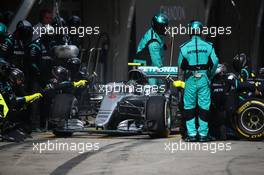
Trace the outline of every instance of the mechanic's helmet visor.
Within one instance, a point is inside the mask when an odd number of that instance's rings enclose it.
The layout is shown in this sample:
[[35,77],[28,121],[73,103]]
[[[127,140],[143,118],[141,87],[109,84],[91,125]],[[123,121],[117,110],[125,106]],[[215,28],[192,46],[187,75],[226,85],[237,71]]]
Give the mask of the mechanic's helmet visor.
[[160,14],[155,15],[152,20],[152,26],[155,32],[156,32],[161,35],[165,35],[166,29],[166,28],[168,25],[169,20],[168,19],[167,15],[166,15],[163,13],[158,13]]
[[81,62],[79,58],[70,58],[69,60],[68,58],[67,64],[67,68],[70,72],[75,74],[75,73],[79,72],[80,68]]
[[25,28],[21,30],[20,29],[20,33],[19,31],[21,39],[25,41],[31,40],[33,35],[33,31],[32,28]]
[[68,81],[69,79],[69,74],[67,69],[61,66],[54,66],[52,69],[52,75],[59,81]]
[[27,41],[25,42],[31,41],[33,34],[33,28],[31,24],[31,23],[26,20],[21,20],[23,21],[19,21],[16,27],[16,31],[18,36],[22,41]]

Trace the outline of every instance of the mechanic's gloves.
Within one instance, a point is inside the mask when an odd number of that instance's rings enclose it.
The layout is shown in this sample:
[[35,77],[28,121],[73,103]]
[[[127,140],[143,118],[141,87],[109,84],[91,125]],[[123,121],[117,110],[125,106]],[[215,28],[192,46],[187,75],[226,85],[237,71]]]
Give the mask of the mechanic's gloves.
[[86,86],[85,85],[89,82],[86,80],[81,80],[77,82],[73,82],[73,86],[76,87]]
[[173,81],[173,86],[176,88],[180,88],[184,89],[185,87],[185,82],[180,80],[176,80],[178,81]]
[[35,94],[27,96],[24,96],[26,103],[30,103],[42,97],[43,97],[41,93],[35,93]]

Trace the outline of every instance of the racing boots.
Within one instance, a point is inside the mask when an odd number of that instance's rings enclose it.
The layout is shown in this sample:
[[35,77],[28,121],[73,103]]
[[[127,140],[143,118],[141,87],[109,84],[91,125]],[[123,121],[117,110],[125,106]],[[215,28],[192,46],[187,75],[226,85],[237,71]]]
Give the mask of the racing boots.
[[216,141],[216,138],[213,137],[209,135],[205,136],[199,136],[199,142],[205,142]]
[[186,142],[197,142],[198,141],[196,136],[188,136],[183,140]]
[[211,139],[207,136],[199,136],[199,142],[209,142],[210,140]]
[[206,142],[215,141],[215,138],[214,138],[210,136],[202,136],[198,135],[200,136],[188,136],[183,140],[186,142]]

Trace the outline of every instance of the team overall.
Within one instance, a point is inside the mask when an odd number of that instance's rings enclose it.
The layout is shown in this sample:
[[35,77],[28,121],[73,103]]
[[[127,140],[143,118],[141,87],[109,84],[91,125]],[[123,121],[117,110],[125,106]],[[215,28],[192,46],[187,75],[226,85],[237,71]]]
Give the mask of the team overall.
[[[137,50],[136,59],[134,59],[134,62],[139,62],[145,64],[143,65],[151,66],[162,67],[164,62],[164,51],[166,48],[164,40],[165,30],[165,28],[168,24],[168,19],[166,15],[161,13],[160,13],[156,15],[155,15],[152,20],[152,26],[145,34],[140,41]],[[160,83],[157,79],[153,78],[149,78],[149,84],[152,85],[156,85]]]
[[[193,35],[191,39],[182,45],[180,47],[180,51],[178,60],[178,64],[184,72],[185,76],[184,105],[185,115],[186,119],[187,133],[189,137],[195,137],[198,131],[199,136],[207,137],[208,131],[208,121],[207,123],[208,114],[211,102],[210,89],[210,82],[215,73],[218,63],[218,59],[216,55],[213,47],[211,43],[204,41],[201,37],[197,35]],[[198,117],[199,127],[197,132],[196,126],[195,117],[197,110],[197,108],[199,113]]]

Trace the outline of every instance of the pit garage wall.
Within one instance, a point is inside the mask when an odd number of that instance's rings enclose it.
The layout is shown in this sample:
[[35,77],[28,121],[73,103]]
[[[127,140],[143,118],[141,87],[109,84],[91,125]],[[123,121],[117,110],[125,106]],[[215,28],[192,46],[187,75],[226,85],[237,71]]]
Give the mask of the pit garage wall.
[[[228,36],[221,36],[210,40],[214,42],[219,57],[222,62],[231,63],[233,57],[237,54],[238,46],[238,40],[240,44],[240,52],[243,52],[250,57],[251,63],[253,63],[253,68],[258,68],[264,66],[263,57],[263,43],[264,37],[263,28],[263,15],[262,17],[262,21],[259,22],[259,29],[260,31],[258,36],[258,30],[256,29],[257,23],[260,13],[261,6],[263,6],[263,0],[256,0],[252,1],[244,0],[235,1],[239,12],[241,16],[240,33],[238,29],[238,18],[235,10],[232,6],[230,0],[214,0],[210,15],[210,24],[217,26],[232,26],[232,35]],[[255,42],[258,37],[260,40],[259,42]]]
[[[109,54],[107,62],[107,71],[106,78],[107,82],[112,81],[119,81],[126,80],[127,74],[128,51],[129,45],[130,32],[130,28],[129,21],[130,21],[129,14],[133,14],[134,7],[133,5],[135,1],[133,0],[103,0],[89,1],[83,0],[82,2],[84,25],[89,26],[100,26],[100,32],[107,32],[110,37],[110,42]],[[94,45],[98,36],[91,36],[92,45]]]

